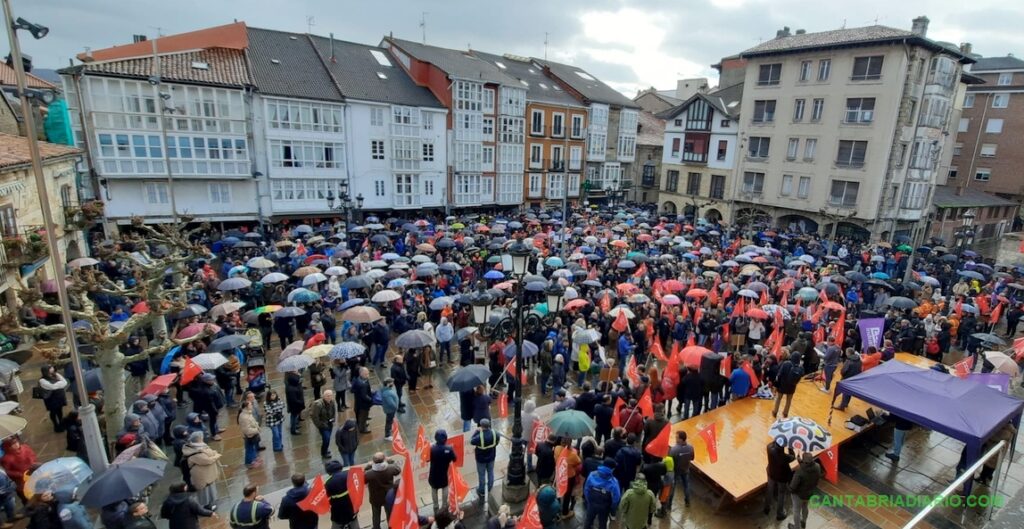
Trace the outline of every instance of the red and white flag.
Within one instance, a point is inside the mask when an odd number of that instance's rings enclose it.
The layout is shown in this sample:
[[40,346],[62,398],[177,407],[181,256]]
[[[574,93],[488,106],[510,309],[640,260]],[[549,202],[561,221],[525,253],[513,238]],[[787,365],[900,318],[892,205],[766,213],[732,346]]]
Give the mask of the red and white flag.
[[365,490],[365,470],[359,466],[353,466],[348,469],[347,488],[354,513],[360,510],[363,501]]
[[387,526],[392,529],[419,529],[419,523],[414,480],[411,462],[407,460],[403,466],[401,479],[398,485],[392,510]]
[[429,442],[427,440],[424,426],[421,423],[418,427],[415,449],[416,453],[420,455],[420,464],[422,465],[429,462],[430,448]]
[[330,512],[330,502],[323,481],[322,476],[318,475],[313,481],[306,497],[296,504],[300,509],[322,515]]
[[529,453],[534,453],[538,445],[546,440],[550,433],[550,428],[540,420],[537,420],[534,424],[530,437],[528,445],[528,449]]
[[838,483],[839,476],[838,465],[839,452],[837,447],[833,446],[823,452],[818,456],[824,468],[825,472],[825,479],[834,484]]
[[498,413],[500,418],[508,418],[508,397],[507,393],[503,392],[498,394]]
[[563,448],[556,461],[555,476],[554,480],[556,484],[557,497],[564,497],[568,490],[568,468],[569,464],[568,460],[569,448]]
[[398,424],[397,423],[393,425],[393,435],[392,446],[394,453],[402,456],[408,461],[410,457],[409,452],[400,431]]
[[542,529],[542,524],[540,520],[539,510],[536,501],[536,494],[531,494],[528,498],[522,515],[519,519],[515,529]]
[[716,423],[710,423],[698,432],[699,436],[704,440],[710,463],[716,463],[718,459],[717,448]]

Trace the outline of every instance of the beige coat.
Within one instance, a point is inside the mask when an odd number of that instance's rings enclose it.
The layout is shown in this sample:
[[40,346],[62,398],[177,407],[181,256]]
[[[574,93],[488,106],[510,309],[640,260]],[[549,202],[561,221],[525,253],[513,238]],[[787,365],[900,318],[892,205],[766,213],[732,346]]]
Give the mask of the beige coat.
[[251,410],[243,410],[238,417],[238,423],[243,437],[250,438],[260,435],[260,427]]
[[217,481],[219,474],[218,464],[221,454],[217,452],[204,443],[198,444],[188,443],[182,449],[183,457],[187,459],[191,473],[192,484],[196,490],[201,490]]

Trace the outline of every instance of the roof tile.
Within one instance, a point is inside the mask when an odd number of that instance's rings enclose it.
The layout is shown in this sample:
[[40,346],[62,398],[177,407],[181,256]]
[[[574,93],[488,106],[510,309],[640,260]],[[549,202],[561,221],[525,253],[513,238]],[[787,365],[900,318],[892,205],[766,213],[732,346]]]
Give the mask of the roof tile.
[[[17,86],[16,73],[14,68],[5,63],[0,62],[0,85],[9,86]],[[30,73],[26,72],[27,88],[50,90],[57,90],[59,87]]]
[[579,67],[533,58],[534,62],[550,69],[551,74],[558,78],[578,92],[585,98],[594,102],[636,109],[641,108],[636,103]]
[[343,98],[313,45],[306,34],[293,33],[264,29],[248,28],[249,47],[247,55],[253,82],[262,94],[309,99],[335,101],[342,101]]
[[[442,104],[435,98],[428,88],[418,86],[398,64],[385,49],[370,45],[334,40],[334,61],[330,61],[331,47],[330,39],[318,36],[309,36],[313,45],[323,59],[345,98],[412,106],[444,108]],[[379,52],[392,66],[385,66],[379,63],[371,52]]]
[[[242,87],[250,84],[243,51],[224,48],[213,48],[203,50],[160,55],[161,78],[170,81],[189,82],[216,85]],[[129,59],[87,63],[83,67],[89,73],[141,78],[147,78],[155,73],[152,56]],[[205,69],[193,67],[193,63],[204,63],[209,66]]]
[[422,61],[430,63],[444,71],[451,77],[469,80],[476,80],[510,86],[521,86],[517,79],[505,74],[495,65],[468,52],[427,45],[401,39],[387,38],[393,43],[410,55]]
[[[2,168],[31,163],[28,141],[26,137],[0,133],[0,168]],[[41,156],[44,160],[81,153],[81,150],[75,147],[38,141]]]
[[1003,57],[988,57],[978,58],[975,64],[971,68],[971,73],[979,73],[984,71],[999,70],[1024,69],[1024,60],[1013,56],[1007,56]]

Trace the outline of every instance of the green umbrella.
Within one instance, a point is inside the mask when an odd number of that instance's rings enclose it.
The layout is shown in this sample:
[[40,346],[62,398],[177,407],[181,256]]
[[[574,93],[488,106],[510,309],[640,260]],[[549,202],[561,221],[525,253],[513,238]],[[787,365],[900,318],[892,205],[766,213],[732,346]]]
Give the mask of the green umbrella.
[[595,434],[596,424],[594,420],[585,413],[577,410],[564,410],[554,414],[548,425],[552,433],[557,436],[577,438],[584,436]]
[[897,246],[896,249],[897,251],[906,252],[912,252],[913,248],[908,245],[904,244],[903,245]]
[[546,302],[542,302],[535,304],[532,308],[532,310],[538,313],[543,316],[549,314],[549,309]]

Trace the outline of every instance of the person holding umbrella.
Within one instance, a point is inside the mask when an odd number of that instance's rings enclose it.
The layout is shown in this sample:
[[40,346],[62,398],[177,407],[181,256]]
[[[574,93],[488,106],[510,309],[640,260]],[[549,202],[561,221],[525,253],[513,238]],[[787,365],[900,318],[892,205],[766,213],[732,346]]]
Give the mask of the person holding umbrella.
[[16,436],[4,440],[2,446],[4,454],[0,460],[0,464],[8,476],[16,485],[15,491],[21,499],[23,504],[27,501],[24,493],[24,489],[26,478],[26,472],[37,464],[37,457],[32,448],[21,442],[20,438]]

